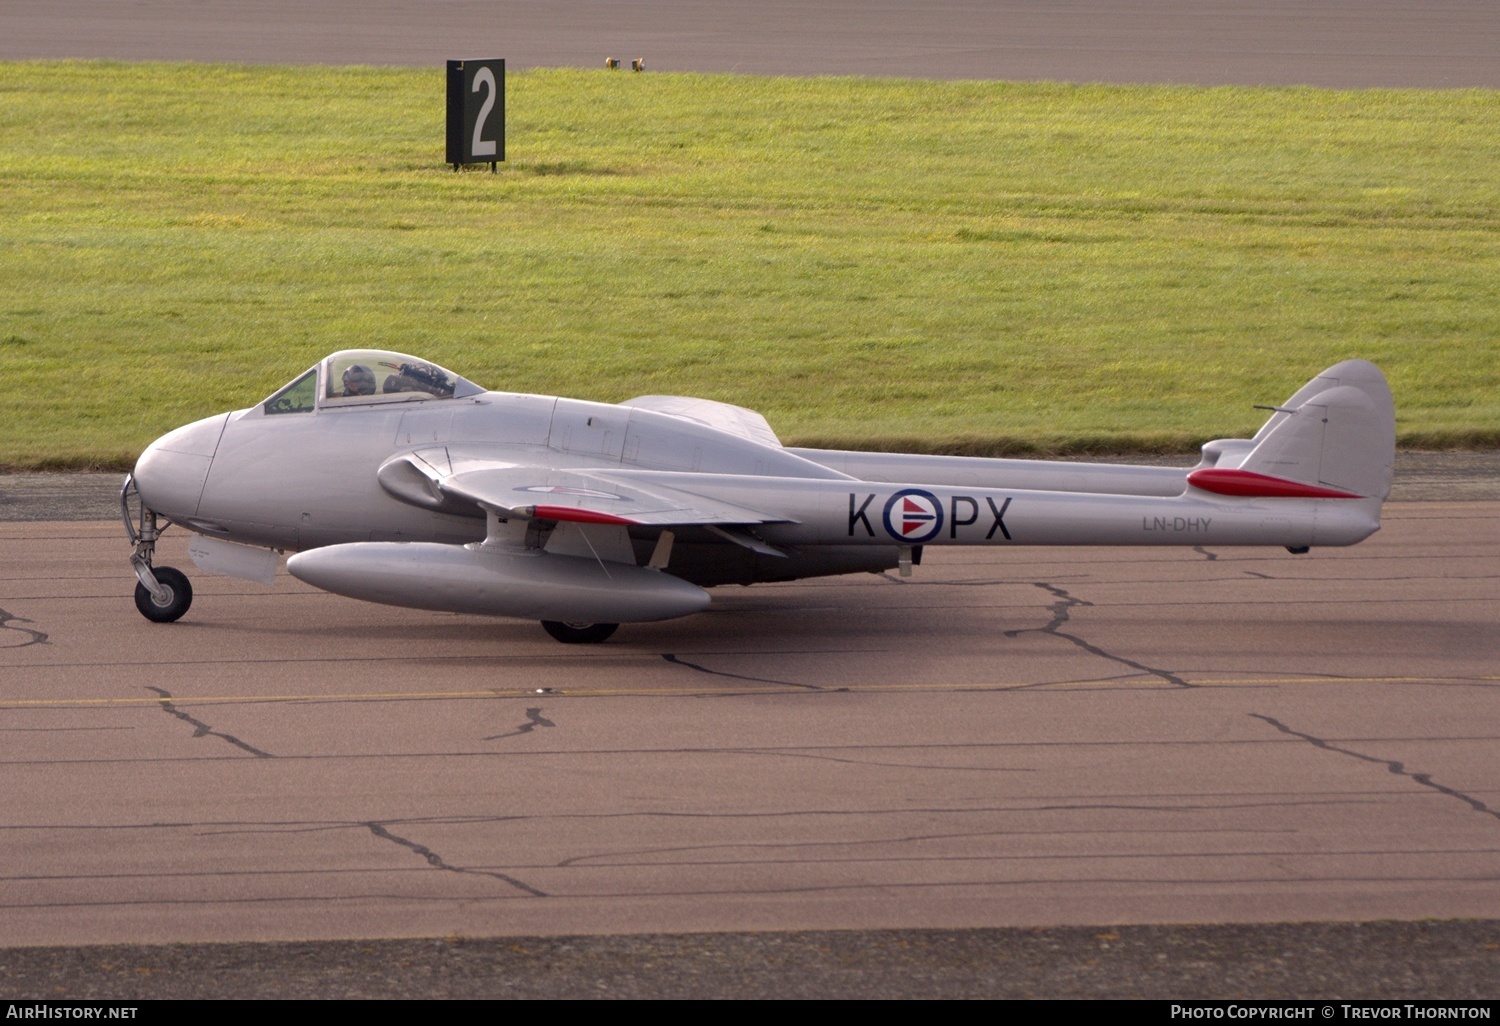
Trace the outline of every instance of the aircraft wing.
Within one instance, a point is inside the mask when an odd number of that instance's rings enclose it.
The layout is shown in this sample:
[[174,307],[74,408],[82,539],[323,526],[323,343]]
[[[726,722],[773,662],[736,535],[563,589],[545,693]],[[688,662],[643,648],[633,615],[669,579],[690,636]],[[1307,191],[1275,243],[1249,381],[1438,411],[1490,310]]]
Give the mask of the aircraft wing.
[[623,402],[618,405],[645,409],[701,424],[763,444],[778,447],[782,444],[764,417],[756,411],[723,402],[688,397],[651,395],[637,397]]
[[633,472],[628,476],[581,470],[565,470],[448,454],[447,450],[429,450],[396,457],[381,467],[378,476],[384,489],[399,499],[429,508],[456,513],[455,504],[474,504],[507,517],[640,526],[735,525],[794,522],[791,518],[769,511],[727,502],[656,480],[651,472]]

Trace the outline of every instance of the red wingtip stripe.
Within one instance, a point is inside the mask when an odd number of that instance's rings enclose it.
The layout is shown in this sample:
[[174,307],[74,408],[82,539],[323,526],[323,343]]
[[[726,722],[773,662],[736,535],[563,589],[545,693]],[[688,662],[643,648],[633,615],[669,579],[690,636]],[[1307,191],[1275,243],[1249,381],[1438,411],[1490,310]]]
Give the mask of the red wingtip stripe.
[[1204,468],[1191,472],[1187,477],[1188,483],[1197,488],[1217,494],[1246,497],[1282,497],[1344,499],[1357,499],[1363,496],[1346,491],[1307,484],[1236,468]]
[[619,525],[636,525],[636,521],[610,514],[581,508],[550,505],[538,505],[532,508],[534,518],[583,523]]

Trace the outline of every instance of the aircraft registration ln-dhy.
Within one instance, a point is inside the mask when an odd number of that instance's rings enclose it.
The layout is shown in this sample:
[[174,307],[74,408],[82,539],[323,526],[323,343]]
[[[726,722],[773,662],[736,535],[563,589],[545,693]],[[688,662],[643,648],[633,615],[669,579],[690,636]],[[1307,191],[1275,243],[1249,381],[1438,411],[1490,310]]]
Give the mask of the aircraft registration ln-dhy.
[[432,363],[388,351],[352,350],[330,355],[259,405],[195,422],[161,437],[143,453],[121,491],[122,512],[133,548],[137,607],[151,621],[172,622],[188,611],[193,591],[181,571],[152,565],[156,541],[168,523],[194,531],[188,551],[200,569],[271,583],[283,551],[290,574],[320,589],[364,600],[414,608],[537,619],[560,642],[602,642],[623,622],[656,621],[700,612],[711,604],[707,587],[912,568],[929,545],[1281,545],[1293,552],[1357,543],[1374,532],[1392,480],[1395,432],[1391,393],[1378,367],[1356,359],[1329,368],[1276,408],[1253,438],[1209,441],[1195,469],[785,448],[762,416],[744,408],[702,399],[651,395],[613,404],[486,390]]

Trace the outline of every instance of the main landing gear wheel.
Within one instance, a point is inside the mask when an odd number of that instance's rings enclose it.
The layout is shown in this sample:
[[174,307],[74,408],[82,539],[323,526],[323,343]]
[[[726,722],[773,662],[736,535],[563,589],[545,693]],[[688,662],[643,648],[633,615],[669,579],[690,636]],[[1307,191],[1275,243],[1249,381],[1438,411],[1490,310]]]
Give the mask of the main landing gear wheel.
[[602,642],[611,636],[617,630],[619,623],[569,623],[554,621],[541,621],[541,625],[551,637],[560,642],[570,644],[590,644]]
[[180,619],[188,610],[192,601],[192,588],[188,579],[184,574],[172,567],[155,567],[152,571],[163,592],[165,601],[159,602],[143,584],[137,583],[135,591],[135,603],[142,615],[153,622],[168,623]]

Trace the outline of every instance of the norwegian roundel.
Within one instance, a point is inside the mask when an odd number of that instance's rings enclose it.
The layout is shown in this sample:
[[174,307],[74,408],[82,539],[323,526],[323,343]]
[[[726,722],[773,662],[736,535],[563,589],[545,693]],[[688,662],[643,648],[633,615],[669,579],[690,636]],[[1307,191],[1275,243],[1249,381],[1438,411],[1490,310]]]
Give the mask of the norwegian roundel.
[[885,505],[883,519],[884,527],[893,538],[906,543],[923,543],[935,537],[942,528],[943,512],[940,501],[929,492],[919,489],[904,489],[893,494]]

